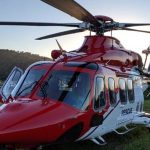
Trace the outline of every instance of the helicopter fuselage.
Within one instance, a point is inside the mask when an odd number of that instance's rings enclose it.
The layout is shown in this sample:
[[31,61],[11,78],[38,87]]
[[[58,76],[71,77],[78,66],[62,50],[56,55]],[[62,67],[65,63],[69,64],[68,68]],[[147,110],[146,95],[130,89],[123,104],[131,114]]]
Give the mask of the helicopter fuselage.
[[[11,95],[0,108],[0,144],[13,144],[28,145],[30,144],[39,145],[60,143],[83,140],[91,140],[97,144],[102,145],[106,143],[102,136],[113,131],[119,134],[124,134],[131,130],[126,126],[129,124],[143,124],[148,127],[150,126],[150,119],[145,117],[145,113],[143,111],[144,100],[142,88],[142,78],[138,70],[142,65],[141,57],[135,52],[125,50],[118,40],[114,38],[103,36],[86,37],[84,44],[79,50],[70,52],[60,56],[56,61],[44,62],[38,62],[29,66],[12,92]],[[124,127],[125,131],[121,133],[117,130],[121,127]]]

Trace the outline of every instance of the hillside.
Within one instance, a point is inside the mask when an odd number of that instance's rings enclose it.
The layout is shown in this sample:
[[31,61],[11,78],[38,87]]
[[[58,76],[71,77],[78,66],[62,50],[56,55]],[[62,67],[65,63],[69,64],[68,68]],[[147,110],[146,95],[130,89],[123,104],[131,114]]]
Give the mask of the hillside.
[[44,60],[51,60],[48,58],[42,57],[38,55],[33,54],[26,52],[21,52],[10,50],[6,50],[0,49],[0,80],[5,80],[7,76],[13,68],[15,66],[19,67],[24,70],[31,64],[37,61]]

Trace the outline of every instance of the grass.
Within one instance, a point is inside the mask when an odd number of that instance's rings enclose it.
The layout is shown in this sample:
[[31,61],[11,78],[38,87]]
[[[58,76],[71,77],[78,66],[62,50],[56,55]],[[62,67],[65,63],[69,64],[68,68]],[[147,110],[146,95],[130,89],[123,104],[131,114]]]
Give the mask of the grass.
[[149,100],[145,100],[144,111],[145,109],[145,111],[150,113],[150,98]]
[[89,141],[75,143],[63,145],[64,146],[59,147],[59,149],[64,150],[113,150],[111,149],[116,150],[149,150],[150,148],[150,133],[147,128],[142,127],[138,127],[138,128],[131,132],[125,135],[120,136],[113,133],[108,134],[105,136],[104,137],[108,144],[104,146],[99,146]]
[[[113,150],[149,150],[150,148],[150,133],[148,129],[144,127],[140,126],[141,127],[137,127],[136,129],[125,135],[116,135],[115,133],[111,133],[104,136],[104,137],[108,144],[104,146],[99,146],[95,144],[90,141],[79,142],[77,143],[66,144],[58,147],[58,149],[65,150]],[[146,112],[150,112],[150,100],[146,100],[145,103],[144,108]]]

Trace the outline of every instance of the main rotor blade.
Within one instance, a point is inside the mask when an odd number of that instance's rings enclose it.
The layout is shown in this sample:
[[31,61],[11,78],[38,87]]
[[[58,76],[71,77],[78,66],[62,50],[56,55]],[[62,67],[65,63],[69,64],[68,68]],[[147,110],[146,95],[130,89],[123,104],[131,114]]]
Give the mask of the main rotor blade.
[[141,30],[128,28],[121,28],[118,30],[125,30],[138,32],[149,33],[150,33],[150,31]]
[[77,33],[85,31],[84,29],[73,29],[75,30],[70,30],[66,31],[53,34],[52,34],[35,39],[37,40],[41,40],[51,38],[65,35]]
[[0,21],[0,25],[6,25],[21,26],[59,26],[74,27],[79,27],[80,23],[51,23],[37,22],[8,22]]
[[96,18],[85,9],[83,7],[73,0],[40,0],[62,11],[74,17],[79,20],[86,22],[88,22],[95,25],[96,26],[100,26],[101,24]]
[[143,26],[149,26],[150,24],[150,23],[119,23],[119,27],[122,27],[120,28],[125,27],[130,27]]

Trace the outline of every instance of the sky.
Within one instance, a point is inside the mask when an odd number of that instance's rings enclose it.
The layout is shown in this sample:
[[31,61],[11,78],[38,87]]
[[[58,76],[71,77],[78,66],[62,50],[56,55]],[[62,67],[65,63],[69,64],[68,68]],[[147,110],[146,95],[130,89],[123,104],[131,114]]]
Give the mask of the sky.
[[[61,27],[24,27],[0,26],[0,49],[10,49],[12,50],[29,52],[49,57],[51,56],[51,50],[58,49],[58,47],[55,40],[57,39],[65,50],[69,51],[71,50],[78,49],[82,44],[84,40],[84,36],[89,35],[89,32],[79,33],[77,34],[64,36],[45,40],[40,41],[36,41],[35,38],[43,36],[61,31],[67,30],[73,28]],[[48,5],[40,0],[0,0],[0,21],[16,21],[49,22],[53,22],[72,23],[81,22],[76,19]],[[84,7],[91,13],[94,15],[104,15],[108,16],[112,18],[117,22],[138,23],[150,23],[150,0],[75,0]],[[113,36],[120,40],[126,49],[132,50],[139,53],[141,55],[142,50],[146,49],[150,44],[150,34],[136,32],[126,31],[114,31]],[[148,27],[139,27],[135,29],[150,30],[150,26]],[[148,59],[150,63],[150,56]],[[107,35],[111,35],[108,32]],[[144,54],[142,57],[144,58]]]

